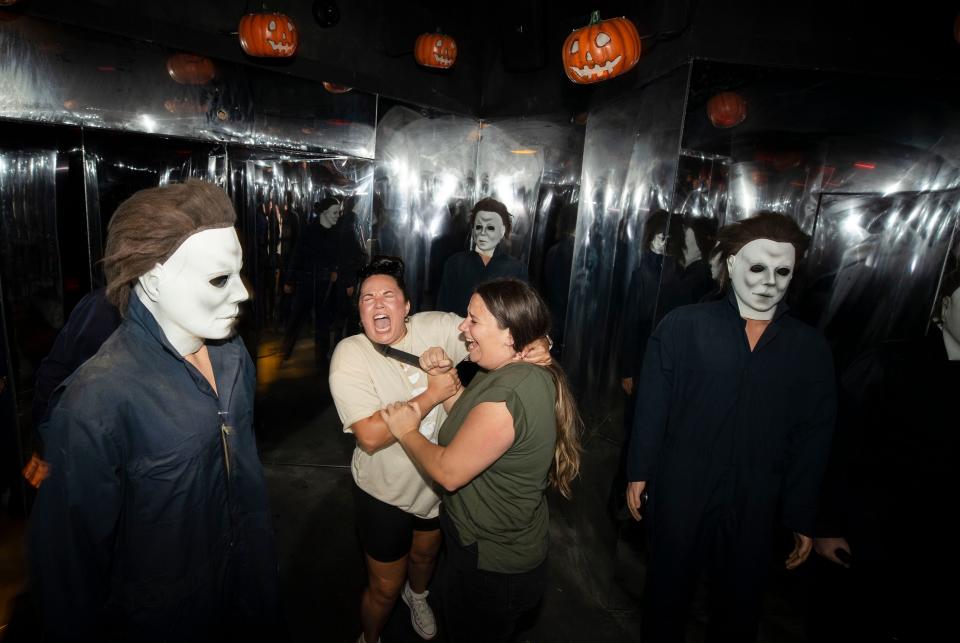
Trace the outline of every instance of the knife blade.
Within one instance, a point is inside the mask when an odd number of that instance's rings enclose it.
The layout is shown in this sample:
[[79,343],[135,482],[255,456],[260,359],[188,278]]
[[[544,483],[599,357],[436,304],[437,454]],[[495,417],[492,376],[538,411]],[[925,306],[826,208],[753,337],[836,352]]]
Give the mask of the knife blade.
[[420,360],[419,356],[400,350],[384,344],[374,343],[376,350],[384,356],[420,369]]

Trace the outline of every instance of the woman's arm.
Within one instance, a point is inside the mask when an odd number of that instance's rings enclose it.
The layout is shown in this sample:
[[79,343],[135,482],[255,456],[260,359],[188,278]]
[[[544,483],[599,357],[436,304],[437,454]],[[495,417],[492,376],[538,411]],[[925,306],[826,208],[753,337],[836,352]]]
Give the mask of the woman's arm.
[[[429,376],[427,389],[411,399],[408,403],[416,403],[418,411],[422,412],[416,423],[416,428],[436,405],[456,394],[460,391],[460,383],[455,370],[442,374]],[[377,451],[393,444],[396,440],[391,434],[379,411],[376,411],[368,417],[353,423],[351,427],[360,449],[371,455]]]
[[515,437],[513,419],[504,402],[483,402],[472,409],[452,442],[446,448],[433,444],[417,431],[421,411],[413,403],[398,403],[388,406],[381,414],[391,433],[401,444],[410,457],[435,481],[449,491],[454,491],[468,483],[502,456],[513,444]]

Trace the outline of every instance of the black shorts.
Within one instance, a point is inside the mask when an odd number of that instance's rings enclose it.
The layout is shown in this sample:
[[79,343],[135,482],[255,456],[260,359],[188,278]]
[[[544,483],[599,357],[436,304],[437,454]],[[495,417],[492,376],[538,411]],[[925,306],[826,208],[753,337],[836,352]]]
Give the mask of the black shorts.
[[357,528],[361,544],[366,554],[380,562],[392,562],[400,559],[408,554],[412,545],[413,531],[434,531],[440,528],[439,518],[423,519],[373,497],[354,484],[355,509]]

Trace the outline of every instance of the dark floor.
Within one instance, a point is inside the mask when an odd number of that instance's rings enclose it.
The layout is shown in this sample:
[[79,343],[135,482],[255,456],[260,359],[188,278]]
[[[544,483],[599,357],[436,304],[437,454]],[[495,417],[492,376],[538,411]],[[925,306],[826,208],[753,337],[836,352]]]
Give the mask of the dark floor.
[[[354,440],[343,433],[326,386],[326,376],[314,367],[312,343],[304,339],[289,361],[280,366],[276,342],[263,342],[258,359],[257,428],[274,515],[283,579],[284,603],[292,641],[355,642],[359,633],[359,597],[365,581],[363,558],[355,535],[349,464]],[[602,503],[612,475],[609,462],[616,460],[616,439],[604,434],[620,420],[591,421],[583,477],[573,503],[551,496],[551,550],[548,588],[538,611],[524,624],[518,642],[610,642],[639,640],[639,605],[644,568],[641,531],[635,524],[610,522]],[[760,640],[766,643],[802,642],[803,584],[799,577],[775,573],[765,608]],[[0,522],[0,640],[32,640],[3,635],[13,598],[23,583],[22,543],[23,523]],[[382,638],[385,643],[420,640],[411,629],[407,607],[400,600]],[[705,614],[699,600],[690,625],[690,641],[703,641]],[[435,641],[446,641],[441,631]]]

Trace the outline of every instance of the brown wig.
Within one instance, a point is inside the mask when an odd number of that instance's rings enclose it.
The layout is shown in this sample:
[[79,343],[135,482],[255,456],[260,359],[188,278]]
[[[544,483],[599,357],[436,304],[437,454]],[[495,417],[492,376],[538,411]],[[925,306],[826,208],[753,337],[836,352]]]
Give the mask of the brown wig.
[[[497,322],[499,327],[510,331],[515,347],[525,348],[537,340],[546,336],[550,329],[550,314],[547,306],[539,294],[530,285],[515,279],[499,279],[481,285],[476,290]],[[567,498],[571,498],[571,483],[580,473],[580,437],[582,422],[564,373],[560,366],[554,362],[545,367],[552,375],[556,390],[555,413],[557,436],[554,460],[549,476],[549,483]]]
[[231,227],[235,224],[236,216],[230,200],[223,190],[214,184],[197,180],[190,180],[184,183],[172,184],[138,191],[119,205],[109,223],[103,264],[107,282],[106,296],[122,314],[126,313],[131,290],[141,276],[168,259],[188,237],[204,230]]
[[469,217],[469,227],[472,232],[475,219],[478,212],[482,211],[495,212],[500,216],[504,226],[504,239],[508,239],[512,228],[512,217],[504,204],[492,198],[489,197],[479,200],[473,207]]
[[729,279],[727,264],[727,259],[735,255],[746,245],[752,241],[762,239],[783,243],[790,243],[795,249],[796,263],[799,263],[809,246],[810,237],[802,231],[797,223],[789,216],[772,212],[761,212],[752,217],[727,225],[720,229],[717,236],[717,247],[711,254],[719,253],[720,273],[719,280],[721,287],[725,287]]

